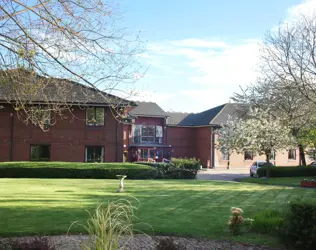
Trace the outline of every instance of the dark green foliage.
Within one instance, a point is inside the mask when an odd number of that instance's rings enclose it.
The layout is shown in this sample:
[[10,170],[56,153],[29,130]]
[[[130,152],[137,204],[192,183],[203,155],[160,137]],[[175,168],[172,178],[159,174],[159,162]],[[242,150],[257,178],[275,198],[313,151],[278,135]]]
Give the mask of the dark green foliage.
[[25,240],[23,241],[18,239],[14,240],[10,240],[6,242],[0,242],[0,250],[54,250],[55,248],[46,237],[34,237],[33,239],[29,240]]
[[309,250],[316,249],[316,200],[302,201],[297,200],[290,203],[289,210],[287,214],[285,215],[284,220],[280,229],[280,237],[282,242],[288,247],[301,250],[305,249]]
[[80,178],[103,179],[117,179],[116,175],[127,175],[127,179],[155,179],[159,171],[151,167],[138,164],[122,163],[64,163],[60,162],[56,163],[52,162],[13,162],[11,163],[0,163],[0,178]]
[[197,170],[191,169],[182,169],[171,166],[167,166],[169,167],[161,167],[156,169],[159,171],[157,178],[168,179],[195,179],[197,172]]
[[198,169],[200,169],[200,161],[194,158],[172,158],[171,163],[155,162],[138,162],[141,164],[153,167],[157,169],[158,171],[157,179],[195,179]]
[[94,163],[72,162],[54,162],[56,161],[48,162],[42,162],[28,161],[26,162],[21,161],[17,162],[0,162],[0,169],[5,168],[44,168],[42,167],[52,168],[85,169],[95,169],[93,168],[100,169],[131,169],[129,168],[138,169],[149,169],[149,167],[142,164],[126,163],[111,162],[101,163]]
[[[270,177],[290,177],[303,176],[316,176],[316,168],[308,166],[309,167],[271,167],[270,172]],[[267,169],[265,168],[259,168],[257,171],[258,177],[265,177]]]
[[259,212],[255,215],[254,220],[252,223],[252,227],[253,231],[260,233],[267,234],[275,235],[278,231],[283,219],[284,214],[277,210],[272,210],[268,209]]
[[186,247],[181,245],[175,244],[173,239],[169,237],[170,238],[161,238],[158,242],[157,246],[156,247],[157,250],[185,250],[186,248]]
[[169,163],[159,162],[143,162],[139,161],[141,162],[137,162],[137,164],[146,165],[146,166],[155,167],[163,167],[170,166],[170,165]]
[[176,167],[179,168],[186,169],[190,169],[199,170],[201,165],[200,161],[198,159],[194,158],[171,158],[171,164]]

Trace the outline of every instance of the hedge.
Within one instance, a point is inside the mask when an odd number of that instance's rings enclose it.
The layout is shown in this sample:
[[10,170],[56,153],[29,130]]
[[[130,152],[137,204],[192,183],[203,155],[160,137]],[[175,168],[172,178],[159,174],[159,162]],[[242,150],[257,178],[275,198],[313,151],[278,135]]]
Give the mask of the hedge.
[[281,240],[288,248],[301,250],[305,249],[312,250],[316,249],[316,203],[314,199],[310,200],[302,200],[292,201],[290,204],[289,209],[283,220],[283,222],[280,227],[280,231],[279,235]]
[[179,168],[188,169],[192,169],[199,170],[201,165],[200,160],[195,158],[171,158],[171,164],[176,167]]
[[127,175],[127,179],[153,179],[157,177],[158,173],[157,169],[147,166],[139,164],[121,163],[81,163],[59,162],[5,162],[0,164],[0,178],[80,178],[103,179],[117,179],[116,175]]
[[[270,177],[297,177],[312,176],[316,176],[316,168],[314,167],[271,167],[270,170]],[[258,168],[257,173],[258,177],[265,177],[267,172],[267,170],[264,166],[264,168]]]
[[137,163],[142,164],[156,168],[158,170],[158,174],[157,179],[195,179],[198,169],[200,169],[200,161],[194,158],[172,158],[170,163],[156,162],[139,162]]

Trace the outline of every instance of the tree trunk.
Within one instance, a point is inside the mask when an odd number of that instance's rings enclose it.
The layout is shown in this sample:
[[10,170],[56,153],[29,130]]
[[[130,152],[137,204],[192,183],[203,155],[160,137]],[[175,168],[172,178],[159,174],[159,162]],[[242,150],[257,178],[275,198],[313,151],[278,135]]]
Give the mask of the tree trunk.
[[266,153],[266,170],[267,168],[266,177],[269,178],[270,178],[270,167],[271,169],[270,162],[270,153]]
[[227,169],[230,169],[230,154],[228,150],[228,156]]
[[299,149],[299,164],[303,166],[306,166],[306,161],[304,151],[302,144],[300,144],[298,145]]

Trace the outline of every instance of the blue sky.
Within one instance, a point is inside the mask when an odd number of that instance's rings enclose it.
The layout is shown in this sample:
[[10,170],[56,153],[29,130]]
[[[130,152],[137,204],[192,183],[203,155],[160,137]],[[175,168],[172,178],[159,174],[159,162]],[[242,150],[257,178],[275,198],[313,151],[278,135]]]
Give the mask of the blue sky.
[[121,0],[120,9],[124,16],[123,25],[133,32],[141,31],[141,39],[146,41],[146,51],[142,56],[143,63],[149,66],[147,73],[136,85],[140,95],[133,99],[157,102],[165,110],[188,112],[199,112],[227,102],[233,93],[239,91],[240,86],[244,86],[254,81],[256,77],[255,65],[258,59],[258,44],[266,31],[274,27],[283,20],[287,20],[302,12],[307,11],[316,6],[316,1],[286,0],[189,0],[161,0],[157,1],[149,0]]

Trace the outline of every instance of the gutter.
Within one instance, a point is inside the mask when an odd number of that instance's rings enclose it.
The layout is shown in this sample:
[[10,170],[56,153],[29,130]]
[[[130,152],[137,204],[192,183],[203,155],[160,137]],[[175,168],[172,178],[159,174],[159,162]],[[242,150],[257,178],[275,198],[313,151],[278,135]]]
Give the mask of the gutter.
[[118,162],[118,122],[116,119],[116,137],[115,141],[116,149],[116,162]]
[[14,113],[11,113],[10,116],[11,116],[10,127],[10,146],[9,161],[13,161],[13,140],[14,132],[13,134],[14,130],[13,132],[14,124]]

